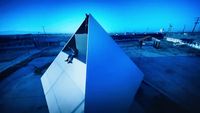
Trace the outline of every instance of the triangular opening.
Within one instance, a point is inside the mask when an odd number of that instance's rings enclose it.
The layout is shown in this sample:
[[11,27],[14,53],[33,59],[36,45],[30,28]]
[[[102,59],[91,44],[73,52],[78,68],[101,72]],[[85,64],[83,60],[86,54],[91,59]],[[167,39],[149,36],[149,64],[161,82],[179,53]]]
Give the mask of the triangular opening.
[[88,21],[89,15],[86,14],[86,18],[85,19],[74,35],[73,35],[67,43],[62,51],[68,54],[69,55],[66,61],[69,63],[73,63],[73,58],[75,58],[83,62],[84,63],[86,63],[86,59],[87,47],[87,42],[88,26]]

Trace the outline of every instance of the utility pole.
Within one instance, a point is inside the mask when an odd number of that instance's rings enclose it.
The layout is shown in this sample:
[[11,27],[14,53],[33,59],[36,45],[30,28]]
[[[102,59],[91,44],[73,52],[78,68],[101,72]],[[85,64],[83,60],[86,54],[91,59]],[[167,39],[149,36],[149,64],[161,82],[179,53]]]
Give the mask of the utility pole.
[[45,28],[46,27],[42,26],[44,34],[46,34],[45,29]]
[[[45,29],[45,28],[46,27],[42,26],[44,34],[45,35],[43,35],[46,40],[47,41],[47,35]],[[49,46],[49,43],[47,42],[47,46]]]
[[183,34],[185,31],[185,24],[182,31]]
[[194,22],[194,26],[192,32],[193,33],[195,31],[196,27],[199,23],[199,21],[200,17],[197,17],[197,19],[195,23]]

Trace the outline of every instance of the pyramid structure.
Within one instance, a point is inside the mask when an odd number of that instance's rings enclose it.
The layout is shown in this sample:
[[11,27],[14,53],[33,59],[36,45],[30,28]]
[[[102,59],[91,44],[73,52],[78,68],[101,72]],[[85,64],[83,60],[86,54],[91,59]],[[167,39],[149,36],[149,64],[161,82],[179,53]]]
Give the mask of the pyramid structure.
[[143,79],[143,74],[138,68],[114,41],[98,23],[91,15],[86,15],[85,19],[74,35],[72,36],[58,55],[41,78],[41,80],[44,92],[48,107],[50,113],[126,113],[128,112],[133,101],[136,93]]

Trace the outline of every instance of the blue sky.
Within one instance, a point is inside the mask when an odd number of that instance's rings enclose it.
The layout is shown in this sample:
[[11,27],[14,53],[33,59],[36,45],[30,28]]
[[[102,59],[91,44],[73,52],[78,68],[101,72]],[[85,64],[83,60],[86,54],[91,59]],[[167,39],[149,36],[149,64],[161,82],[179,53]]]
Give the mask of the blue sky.
[[[97,20],[105,29],[106,31],[111,32],[157,32],[161,28],[168,29],[169,24],[172,24],[174,31],[182,31],[184,25],[186,26],[186,30],[191,31],[195,21],[196,17],[200,16],[200,1],[196,0],[120,0],[109,0],[97,0],[99,1],[91,0],[28,0],[0,0],[0,32],[9,31],[19,31],[38,32],[42,32],[42,26],[46,26],[45,27],[46,32],[51,33],[71,33],[75,32],[85,17],[85,13],[91,13]],[[198,25],[198,31],[200,28]]]

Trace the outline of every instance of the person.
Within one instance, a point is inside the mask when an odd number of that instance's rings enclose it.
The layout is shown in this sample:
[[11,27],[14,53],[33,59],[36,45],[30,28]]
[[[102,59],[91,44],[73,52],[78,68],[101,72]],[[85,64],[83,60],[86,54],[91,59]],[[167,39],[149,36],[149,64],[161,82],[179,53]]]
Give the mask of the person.
[[78,50],[75,48],[70,48],[71,52],[68,56],[67,60],[65,60],[69,63],[72,63],[73,58],[77,56],[78,54]]

